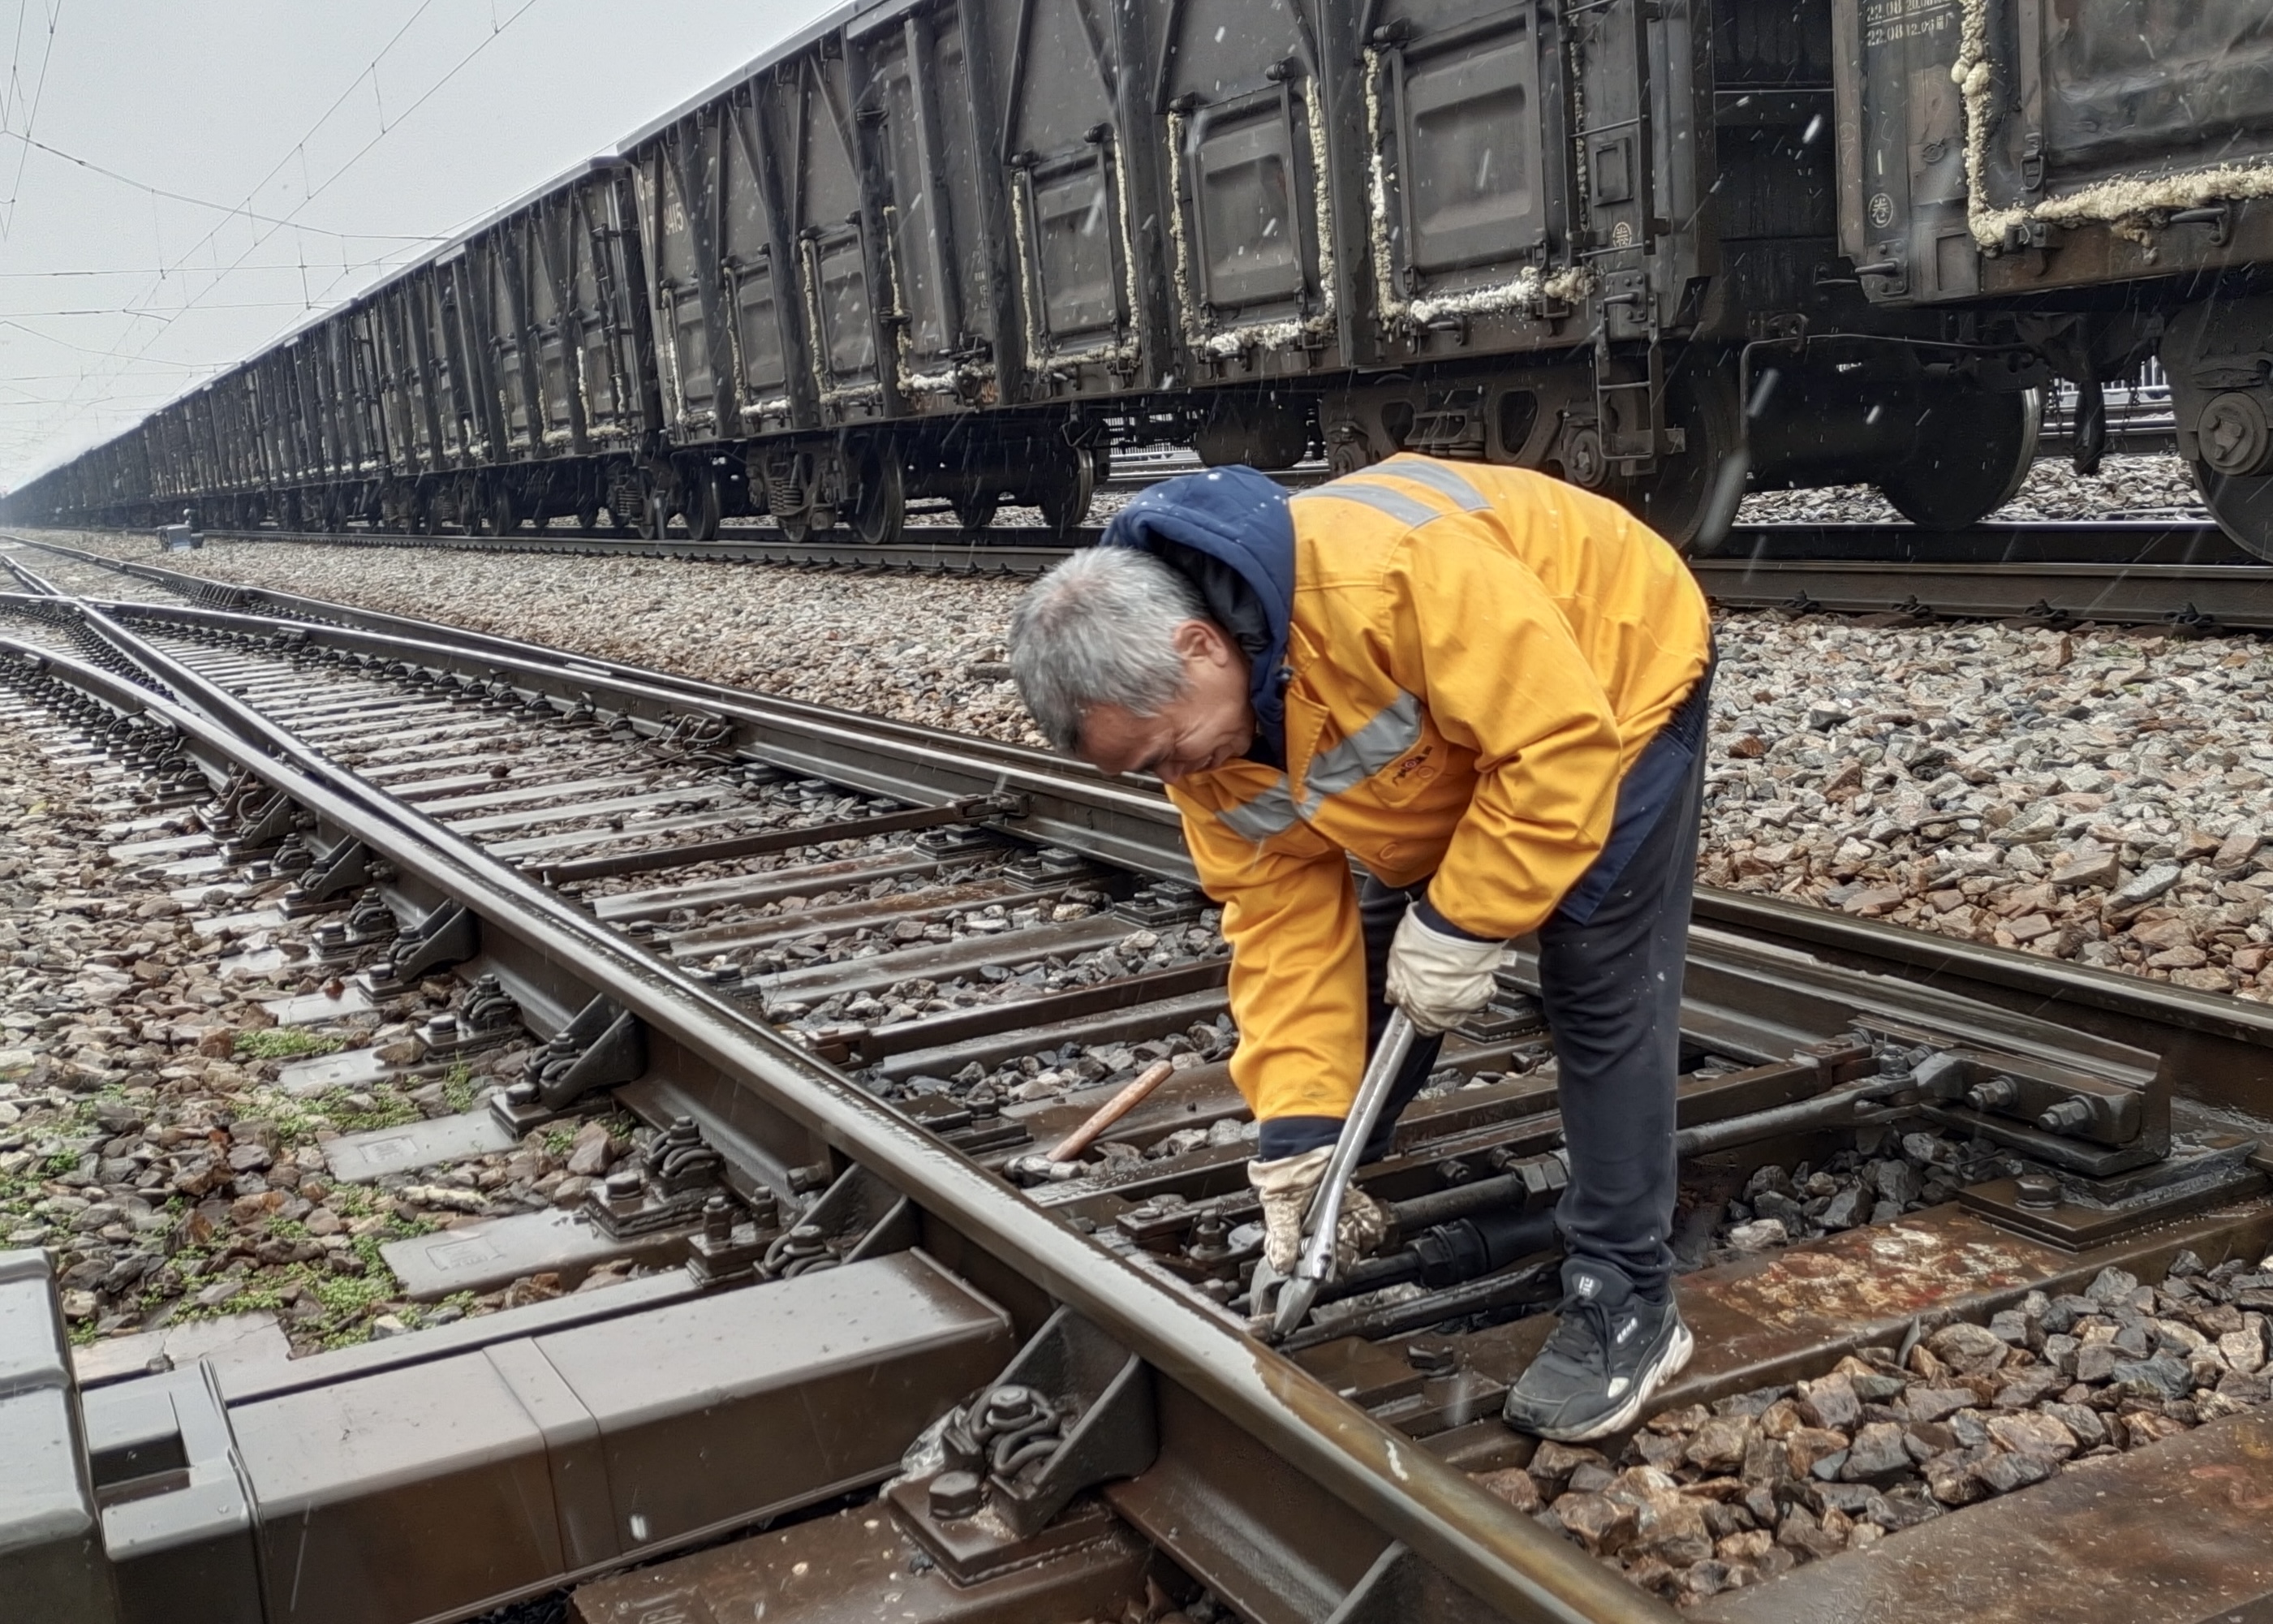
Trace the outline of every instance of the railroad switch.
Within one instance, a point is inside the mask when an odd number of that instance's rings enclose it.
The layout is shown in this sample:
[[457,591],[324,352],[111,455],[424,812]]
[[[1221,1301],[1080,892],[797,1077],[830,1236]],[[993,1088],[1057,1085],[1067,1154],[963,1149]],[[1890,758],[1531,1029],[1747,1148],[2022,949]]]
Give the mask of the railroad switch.
[[1911,1071],[1923,1115],[1939,1125],[1974,1132],[2074,1176],[2103,1178],[2154,1163],[2167,1154],[2171,1146],[2168,1091],[2159,1075],[2145,1084],[1956,1039],[1918,1026],[1873,1019],[1862,1022],[1878,1049],[1882,1068],[1891,1061]]

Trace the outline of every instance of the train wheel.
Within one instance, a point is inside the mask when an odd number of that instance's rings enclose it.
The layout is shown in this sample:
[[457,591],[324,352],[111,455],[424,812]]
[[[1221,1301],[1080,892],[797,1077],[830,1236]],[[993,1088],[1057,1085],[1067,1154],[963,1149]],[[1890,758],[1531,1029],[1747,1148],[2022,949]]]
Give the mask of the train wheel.
[[784,540],[793,545],[801,545],[809,539],[813,532],[813,523],[810,508],[792,515],[776,515],[776,521]]
[[1060,455],[1056,467],[1047,472],[1031,495],[1038,508],[1046,526],[1059,540],[1069,539],[1077,528],[1086,520],[1096,490],[1096,461],[1086,448],[1066,447]]
[[1921,528],[1946,533],[1966,529],[2007,503],[2017,491],[2035,462],[2041,409],[2036,391],[2000,394],[1969,388],[1928,396],[1931,410],[1922,428],[1918,449],[1905,466],[1877,481],[1877,489],[1907,518]]
[[1647,525],[1684,552],[1696,543],[1714,505],[1716,486],[1737,447],[1737,411],[1733,385],[1723,372],[1697,365],[1672,381],[1667,401],[1669,425],[1683,431],[1686,446],[1682,453],[1662,459],[1657,475],[1625,493],[1625,503]]
[[866,451],[860,458],[860,486],[851,514],[852,531],[862,545],[889,545],[899,540],[904,519],[904,484],[899,459],[890,445],[876,445]]
[[956,494],[950,499],[950,505],[962,531],[966,538],[976,539],[992,525],[999,510],[1001,500],[999,493],[990,490],[983,492],[975,490]]
[[634,517],[634,524],[639,538],[643,540],[653,541],[663,539],[668,523],[669,510],[665,493],[659,490],[652,480],[643,476],[639,484],[640,498]]
[[718,475],[715,469],[705,467],[694,476],[688,489],[686,521],[690,538],[698,541],[713,541],[719,533],[724,498]]
[[505,536],[518,527],[520,520],[512,490],[501,482],[491,490],[481,516],[482,533],[495,536]]
[[2195,478],[2211,514],[2226,534],[2250,554],[2273,563],[2273,474],[2249,477],[2220,475],[2198,462],[2193,465]]

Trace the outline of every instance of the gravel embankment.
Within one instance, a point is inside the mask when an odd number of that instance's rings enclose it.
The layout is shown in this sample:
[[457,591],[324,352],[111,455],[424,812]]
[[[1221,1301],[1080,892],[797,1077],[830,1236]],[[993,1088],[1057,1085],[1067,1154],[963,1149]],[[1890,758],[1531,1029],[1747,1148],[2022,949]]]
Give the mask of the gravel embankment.
[[220,888],[181,897],[192,883],[161,874],[167,854],[113,859],[114,844],[166,837],[163,830],[121,832],[100,805],[119,791],[43,754],[23,722],[0,721],[0,1247],[47,1246],[56,1256],[73,1339],[183,1327],[202,1320],[270,1313],[295,1352],[352,1342],[558,1293],[561,1282],[543,1274],[437,1304],[409,1304],[379,1254],[382,1244],[485,1217],[575,1202],[634,1139],[627,1117],[534,1134],[511,1151],[354,1184],[334,1179],[324,1147],[342,1134],[467,1110],[518,1071],[526,1047],[370,1086],[296,1094],[277,1083],[291,1060],[347,1048],[403,1049],[416,1023],[451,1004],[452,983],[431,981],[375,1011],[310,1029],[279,1027],[262,1002],[325,988],[302,923],[211,925],[261,900]]
[[1911,1348],[1865,1347],[1824,1377],[1659,1413],[1613,1457],[1596,1448],[1543,1443],[1528,1464],[1484,1476],[1483,1485],[1586,1550],[1616,1563],[1631,1581],[1682,1604],[1773,1577],[1802,1563],[1857,1549],[1952,1510],[2100,1462],[2273,1399],[2266,1369],[2273,1263],[2237,1259],[2207,1270],[2188,1252],[2157,1287],[2110,1267],[2076,1295],[2034,1294],[1987,1325],[1946,1325]]
[[1833,620],[1745,615],[1723,619],[1702,880],[1741,890],[1777,892],[1853,914],[2273,1003],[2273,818],[2262,811],[2273,770],[2273,645],[2252,638],[2175,640],[2125,630],[2067,634],[1981,625],[1880,630]]
[[[2188,467],[2175,455],[2106,455],[2096,475],[2079,476],[2065,456],[2038,459],[2013,500],[1991,517],[1999,522],[2090,520],[2121,517],[2208,516]],[[1901,522],[1901,515],[1872,486],[1859,485],[1758,493],[1745,499],[1738,512],[1742,523]]]

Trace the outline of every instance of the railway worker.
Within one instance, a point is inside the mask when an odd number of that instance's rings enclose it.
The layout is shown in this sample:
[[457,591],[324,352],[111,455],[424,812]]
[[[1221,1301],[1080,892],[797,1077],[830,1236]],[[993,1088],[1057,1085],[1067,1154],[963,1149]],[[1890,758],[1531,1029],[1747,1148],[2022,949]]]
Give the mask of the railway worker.
[[[1392,1002],[1422,1032],[1365,1159],[1387,1154],[1395,1117],[1427,1081],[1444,1032],[1487,1004],[1508,941],[1535,932],[1572,1174],[1556,1218],[1566,1248],[1559,1326],[1506,1401],[1510,1424],[1558,1440],[1593,1439],[1628,1425],[1692,1350],[1669,1289],[1678,1018],[1700,802],[1712,639],[1704,598],[1672,548],[1614,504],[1531,471],[1401,455],[1300,494],[1241,467],[1156,485],[1114,516],[1100,546],[1073,555],[1028,591],[1012,620],[1009,660],[1026,705],[1052,744],[1112,774],[1150,771],[1167,784],[1204,889],[1223,905],[1239,1041],[1233,1075],[1260,1124],[1250,1177],[1263,1201],[1268,1260],[1283,1273],[1295,1261],[1302,1222]],[[1383,1239],[1385,1214],[1353,1189],[1336,1241],[1339,1267]]]

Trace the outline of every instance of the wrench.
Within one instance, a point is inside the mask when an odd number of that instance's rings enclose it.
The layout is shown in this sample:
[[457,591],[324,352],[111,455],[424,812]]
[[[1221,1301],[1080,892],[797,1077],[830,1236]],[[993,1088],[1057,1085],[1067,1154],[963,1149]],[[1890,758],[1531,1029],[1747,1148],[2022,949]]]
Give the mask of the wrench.
[[1392,1010],[1366,1070],[1306,1218],[1304,1244],[1293,1271],[1279,1290],[1272,1327],[1274,1336],[1284,1337],[1295,1329],[1308,1314],[1319,1289],[1332,1274],[1339,1214],[1349,1182],[1416,1035],[1409,1017],[1401,1010]]

